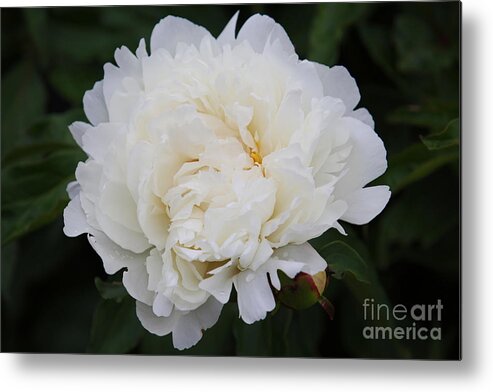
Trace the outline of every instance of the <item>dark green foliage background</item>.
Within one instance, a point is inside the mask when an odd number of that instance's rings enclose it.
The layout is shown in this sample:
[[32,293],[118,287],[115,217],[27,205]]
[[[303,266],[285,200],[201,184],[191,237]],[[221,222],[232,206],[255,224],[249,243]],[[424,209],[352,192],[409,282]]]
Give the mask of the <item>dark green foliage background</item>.
[[[460,273],[459,62],[460,6],[459,2],[415,3],[375,3],[292,5],[61,8],[3,9],[1,13],[2,53],[1,128],[2,264],[2,351],[176,354],[457,359],[460,355]],[[172,348],[170,336],[160,338],[146,332],[136,320],[133,301],[127,297],[115,277],[106,277],[99,259],[84,237],[73,239],[64,237],[62,211],[68,200],[65,190],[78,161],[86,158],[71,138],[66,126],[76,119],[83,120],[82,95],[103,77],[103,63],[113,60],[113,50],[124,44],[134,51],[141,36],[149,40],[153,26],[168,13],[189,18],[217,35],[238,8],[240,12],[240,25],[255,12],[267,13],[285,27],[301,58],[346,66],[361,87],[362,103],[374,115],[376,129],[388,149],[389,169],[376,183],[389,184],[394,194],[384,212],[369,225],[355,227],[345,224],[349,237],[330,231],[312,242],[335,272],[325,293],[336,307],[335,319],[331,322],[319,306],[297,312],[281,307],[263,321],[249,326],[239,321],[235,304],[225,306],[219,321],[194,348],[181,353]],[[439,298],[443,301],[442,341],[372,341],[363,339],[362,300],[367,297],[390,304],[436,303]]]

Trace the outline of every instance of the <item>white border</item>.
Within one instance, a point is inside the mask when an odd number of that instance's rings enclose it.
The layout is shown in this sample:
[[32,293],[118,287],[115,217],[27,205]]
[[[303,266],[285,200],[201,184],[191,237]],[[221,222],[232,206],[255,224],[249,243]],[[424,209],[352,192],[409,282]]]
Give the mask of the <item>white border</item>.
[[[492,370],[493,334],[493,260],[491,247],[493,231],[491,224],[493,199],[491,180],[493,176],[493,128],[490,118],[493,111],[492,83],[493,65],[492,56],[493,28],[491,0],[464,0],[463,7],[463,264],[463,362],[455,362],[348,360],[328,360],[149,357],[69,355],[26,355],[0,354],[0,380],[3,391],[10,387],[17,391],[39,391],[44,389],[52,391],[146,391],[255,391],[340,391],[341,387],[367,392],[376,391],[485,391],[493,384]],[[93,1],[16,1],[0,1],[0,6],[83,5],[101,5]],[[104,1],[105,4],[136,4],[130,1]],[[164,2],[149,0],[145,4],[159,4]]]

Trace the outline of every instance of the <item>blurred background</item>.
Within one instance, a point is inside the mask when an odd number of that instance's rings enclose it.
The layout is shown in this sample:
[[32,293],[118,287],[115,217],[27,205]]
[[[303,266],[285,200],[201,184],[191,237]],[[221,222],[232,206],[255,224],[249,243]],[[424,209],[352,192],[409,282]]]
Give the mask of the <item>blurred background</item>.
[[[1,243],[1,351],[27,352],[287,356],[457,359],[460,355],[460,116],[460,4],[456,2],[400,2],[392,3],[341,3],[294,5],[224,5],[1,9]],[[100,259],[83,236],[75,239],[64,237],[62,211],[69,200],[64,189],[73,178],[77,162],[86,158],[71,138],[67,125],[76,120],[83,120],[82,95],[103,77],[103,63],[113,60],[114,50],[124,44],[134,51],[143,36],[148,43],[153,26],[166,15],[182,16],[204,26],[216,36],[236,11],[240,9],[239,26],[253,13],[265,13],[284,26],[300,57],[330,65],[343,64],[357,80],[362,98],[360,106],[368,108],[388,151],[389,169],[375,184],[389,184],[393,193],[388,206],[378,218],[361,228],[343,224],[350,236],[343,237],[331,230],[312,243],[334,268],[325,295],[335,306],[334,321],[318,305],[298,312],[281,306],[264,320],[249,326],[239,320],[235,304],[226,305],[219,321],[194,348],[181,352],[173,349],[170,336],[158,337],[145,332],[135,317],[134,302],[123,295],[117,281],[122,276],[106,277]],[[442,340],[365,340],[361,334],[365,325],[362,305],[364,298],[391,305],[435,304],[439,298],[444,305],[442,321],[436,325],[442,328]]]

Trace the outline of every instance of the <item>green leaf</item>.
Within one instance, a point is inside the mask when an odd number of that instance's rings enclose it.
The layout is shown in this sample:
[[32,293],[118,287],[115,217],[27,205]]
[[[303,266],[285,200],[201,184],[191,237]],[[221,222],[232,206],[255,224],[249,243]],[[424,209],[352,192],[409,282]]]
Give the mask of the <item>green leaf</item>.
[[1,134],[2,154],[16,146],[25,142],[26,137],[25,130],[44,112],[47,98],[43,83],[34,65],[27,61],[21,61],[12,67],[4,77],[2,75],[1,104],[1,126],[2,130]]
[[405,14],[401,14],[396,19],[394,30],[394,35],[395,44],[399,59],[397,65],[400,71],[404,73],[423,73],[438,72],[450,66],[454,62],[455,51],[451,48],[440,44],[433,30],[433,27],[426,23],[425,20],[416,16]]
[[66,191],[67,184],[74,178],[74,174],[77,163],[85,157],[79,149],[70,149],[57,151],[47,156],[32,160],[22,161],[13,163],[2,170],[2,245],[50,222],[59,216],[68,202]]
[[127,296],[127,292],[121,281],[104,281],[97,276],[95,279],[95,285],[98,291],[102,298],[107,300],[111,299],[117,302],[121,302],[124,297]]
[[[115,50],[121,42],[115,32],[93,24],[91,26],[87,25],[74,25],[59,22],[50,28],[50,44],[55,53],[74,62],[85,64],[93,60],[99,62],[112,61]],[[72,44],[76,41],[77,45]]]
[[48,114],[28,128],[27,133],[29,139],[32,143],[51,142],[64,143],[76,147],[77,145],[67,127],[75,121],[83,121],[85,118],[84,112],[80,109],[73,109],[75,110],[70,110],[63,113]]
[[320,248],[319,252],[325,259],[329,266],[329,271],[333,273],[333,277],[337,279],[343,279],[347,273],[352,274],[354,278],[360,282],[366,283],[370,283],[369,275],[367,265],[358,252],[342,241],[334,241]]
[[82,110],[73,110],[60,114],[50,114],[37,121],[24,132],[25,136],[23,144],[12,149],[2,156],[2,164],[3,168],[15,162],[39,159],[46,157],[49,153],[69,149],[79,149],[71,134],[68,129],[68,125],[84,117]]
[[458,163],[458,151],[430,151],[421,143],[416,143],[390,158],[388,168],[386,172],[377,182],[389,185],[391,190],[394,194],[406,187],[425,178],[444,166],[451,163]]
[[111,300],[102,300],[96,309],[93,319],[90,342],[87,351],[91,353],[120,354],[127,353],[131,350],[136,347],[144,331],[136,315],[135,304],[135,300],[128,296],[118,302]]
[[61,114],[50,115],[40,120],[24,131],[24,144],[9,150],[2,158],[2,245],[38,228],[54,220],[62,211],[68,202],[68,196],[66,192],[66,186],[74,177],[75,169],[79,161],[85,160],[85,155],[76,144],[66,126],[81,117],[82,113],[79,109]]
[[439,105],[433,105],[430,104],[426,105],[407,105],[396,109],[387,116],[387,119],[390,124],[400,124],[413,126],[430,129],[430,130],[443,129],[444,126],[450,119],[449,109]]
[[377,260],[380,267],[387,267],[392,263],[397,263],[414,255],[416,263],[423,263],[432,268],[438,266],[442,274],[447,267],[436,263],[443,259],[449,267],[455,267],[455,263],[449,263],[450,259],[441,251],[439,257],[419,257],[419,254],[431,248],[440,240],[457,228],[459,223],[459,185],[450,180],[456,175],[451,171],[450,173],[438,173],[408,188],[397,198],[391,201],[377,223],[378,233],[376,237],[377,251]]
[[458,146],[460,142],[460,124],[459,119],[455,119],[450,121],[443,131],[436,133],[431,134],[427,136],[421,136],[422,141],[429,150],[439,150],[456,146]]
[[[85,92],[93,87],[94,83],[102,77],[100,68],[96,67],[88,67],[83,65],[75,64],[69,68],[63,65],[53,68],[49,76],[50,81],[58,93],[67,100],[75,105],[80,106],[82,105],[82,100]],[[73,76],[77,74],[77,78]]]
[[48,27],[48,10],[41,8],[26,8],[22,10],[25,18],[28,32],[31,40],[42,65],[46,66],[48,62],[48,37],[47,33]]
[[384,71],[387,76],[399,85],[403,83],[401,76],[395,71],[393,49],[389,32],[388,29],[380,25],[360,24],[358,30],[360,38],[367,50],[373,61]]
[[310,33],[309,60],[316,61],[330,66],[335,64],[338,58],[340,46],[343,39],[349,28],[367,15],[369,8],[367,4],[359,3],[332,3],[328,4],[319,4],[318,11],[313,21]]

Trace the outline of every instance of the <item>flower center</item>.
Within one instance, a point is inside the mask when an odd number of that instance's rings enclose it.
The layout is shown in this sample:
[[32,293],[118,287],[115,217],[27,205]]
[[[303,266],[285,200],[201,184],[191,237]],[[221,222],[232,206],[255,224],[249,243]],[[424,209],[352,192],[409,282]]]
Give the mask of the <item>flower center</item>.
[[255,163],[261,165],[262,163],[262,158],[260,154],[257,151],[251,150],[249,155],[253,160]]

